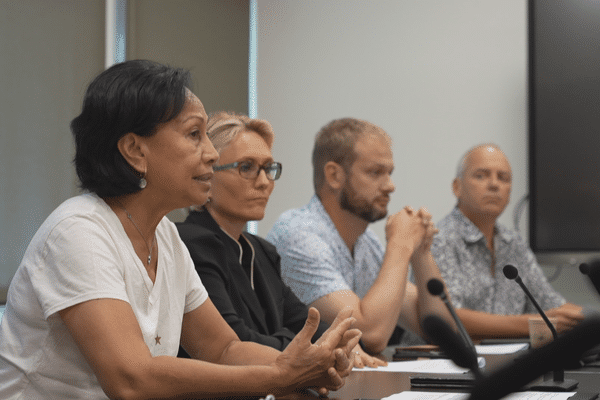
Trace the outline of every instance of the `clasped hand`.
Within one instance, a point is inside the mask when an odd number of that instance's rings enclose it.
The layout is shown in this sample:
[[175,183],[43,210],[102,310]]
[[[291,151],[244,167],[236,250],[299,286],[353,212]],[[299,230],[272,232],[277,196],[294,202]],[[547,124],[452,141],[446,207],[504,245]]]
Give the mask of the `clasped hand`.
[[398,212],[388,217],[386,224],[386,241],[397,239],[402,240],[412,245],[412,251],[423,254],[429,251],[433,238],[438,231],[434,224],[430,213],[423,207],[416,211],[410,206],[407,206]]
[[314,308],[310,308],[307,320],[303,328],[276,360],[276,366],[281,371],[283,382],[293,382],[289,390],[305,387],[317,388],[321,395],[326,395],[329,390],[337,390],[343,386],[346,377],[352,370],[354,363],[354,348],[358,343],[362,333],[357,329],[349,329],[355,321],[351,316],[352,311],[348,309],[340,311],[329,329],[312,345],[311,340],[317,329],[320,319],[319,312]]

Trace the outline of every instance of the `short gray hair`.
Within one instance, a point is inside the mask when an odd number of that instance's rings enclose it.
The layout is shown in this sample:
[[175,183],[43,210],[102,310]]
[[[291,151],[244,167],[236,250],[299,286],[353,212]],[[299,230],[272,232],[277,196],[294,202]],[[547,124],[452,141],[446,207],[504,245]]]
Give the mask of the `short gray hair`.
[[489,142],[490,143],[484,143],[474,146],[464,153],[459,162],[457,166],[455,179],[460,179],[463,177],[465,170],[467,158],[469,157],[474,150],[485,147],[490,147],[495,149],[505,154],[502,150],[497,144]]

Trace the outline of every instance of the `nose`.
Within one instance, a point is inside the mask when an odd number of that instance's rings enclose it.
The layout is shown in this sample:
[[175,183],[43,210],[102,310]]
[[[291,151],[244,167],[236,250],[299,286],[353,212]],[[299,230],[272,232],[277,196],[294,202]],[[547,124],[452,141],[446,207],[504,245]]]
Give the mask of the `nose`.
[[395,191],[395,186],[392,179],[390,175],[387,175],[387,177],[383,183],[382,188],[383,191],[387,193],[391,193]]
[[256,183],[257,187],[263,187],[269,185],[272,181],[267,178],[267,174],[265,170],[261,167],[258,172],[258,174],[256,178]]
[[219,155],[212,143],[207,137],[205,144],[202,154],[202,158],[205,163],[208,164],[213,165],[219,159]]
[[497,189],[499,186],[499,180],[498,176],[494,175],[491,175],[491,176],[488,183],[491,189]]

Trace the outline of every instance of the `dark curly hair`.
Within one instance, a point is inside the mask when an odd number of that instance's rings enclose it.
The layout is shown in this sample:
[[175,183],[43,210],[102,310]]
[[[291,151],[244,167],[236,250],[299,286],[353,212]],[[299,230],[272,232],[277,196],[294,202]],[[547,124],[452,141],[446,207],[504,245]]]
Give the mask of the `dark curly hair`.
[[86,91],[81,114],[72,120],[70,127],[75,139],[76,151],[74,161],[81,188],[94,193],[101,197],[110,197],[133,193],[140,190],[139,184],[141,177],[127,162],[122,156],[117,146],[118,141],[127,133],[132,132],[140,136],[152,136],[156,131],[157,125],[173,120],[184,107],[188,90],[191,86],[191,77],[189,71],[164,65],[149,60],[132,60],[114,65],[100,74],[91,82]]

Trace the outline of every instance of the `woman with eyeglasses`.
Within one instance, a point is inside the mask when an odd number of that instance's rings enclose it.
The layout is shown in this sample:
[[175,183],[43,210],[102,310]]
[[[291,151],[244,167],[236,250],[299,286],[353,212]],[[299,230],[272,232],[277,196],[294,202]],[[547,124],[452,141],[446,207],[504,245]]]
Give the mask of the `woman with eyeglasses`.
[[[214,173],[209,200],[205,205],[193,208],[184,223],[177,224],[180,235],[190,252],[198,272],[214,304],[241,340],[257,342],[280,350],[284,349],[301,329],[309,310],[280,279],[280,259],[275,247],[264,239],[244,231],[247,222],[261,220],[264,216],[267,203],[282,170],[282,164],[274,161],[271,151],[274,139],[272,127],[267,121],[227,112],[221,112],[208,117],[207,134],[220,156],[218,164],[213,166]],[[386,363],[365,353],[356,345],[355,366],[378,366]],[[312,340],[317,339],[328,327],[322,322]]]

